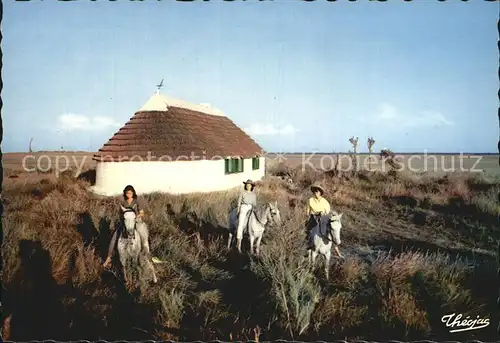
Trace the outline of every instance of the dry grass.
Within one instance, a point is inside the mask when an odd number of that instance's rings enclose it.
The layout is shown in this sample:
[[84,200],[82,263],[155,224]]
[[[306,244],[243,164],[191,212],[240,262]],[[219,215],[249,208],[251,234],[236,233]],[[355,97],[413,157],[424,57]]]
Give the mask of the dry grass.
[[[227,214],[237,196],[235,191],[205,195],[173,196],[162,194],[144,195],[152,253],[167,263],[156,265],[160,282],[155,287],[141,281],[135,290],[125,289],[115,266],[114,273],[103,271],[101,265],[117,215],[117,199],[100,198],[87,193],[88,182],[73,179],[70,172],[56,179],[49,174],[32,178],[14,177],[6,180],[3,191],[4,211],[4,307],[13,313],[9,337],[14,340],[47,339],[121,339],[228,340],[315,339],[328,340],[350,338],[377,339],[445,339],[449,336],[440,320],[442,315],[454,312],[489,315],[496,288],[483,286],[496,278],[494,265],[486,263],[492,256],[476,253],[467,258],[476,260],[473,268],[456,256],[475,248],[493,252],[498,235],[496,227],[498,185],[478,178],[468,179],[461,175],[438,179],[412,175],[387,175],[375,172],[362,172],[355,176],[293,170],[284,165],[270,166],[269,175],[257,189],[261,200],[278,200],[284,224],[265,233],[260,260],[231,252],[225,249]],[[333,264],[330,283],[324,281],[321,270],[309,270],[304,260],[304,209],[310,185],[319,180],[330,190],[328,196],[334,208],[344,213],[343,246],[348,258]],[[279,171],[290,173],[293,184],[270,177]],[[362,255],[363,249],[376,244],[382,252]],[[33,330],[20,329],[19,325],[30,325]],[[31,247],[19,248],[22,240]]]

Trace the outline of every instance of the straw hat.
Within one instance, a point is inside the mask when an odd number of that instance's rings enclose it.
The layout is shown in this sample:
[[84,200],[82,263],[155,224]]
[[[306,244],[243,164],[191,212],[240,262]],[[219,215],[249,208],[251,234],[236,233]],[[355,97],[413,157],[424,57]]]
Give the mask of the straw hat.
[[318,190],[322,193],[320,194],[323,195],[325,194],[325,190],[321,185],[317,184],[313,184],[310,188],[313,193],[317,190]]
[[248,179],[248,180],[243,182],[243,184],[246,184],[244,185],[249,184],[251,184],[249,185],[255,186],[255,184],[252,180]]

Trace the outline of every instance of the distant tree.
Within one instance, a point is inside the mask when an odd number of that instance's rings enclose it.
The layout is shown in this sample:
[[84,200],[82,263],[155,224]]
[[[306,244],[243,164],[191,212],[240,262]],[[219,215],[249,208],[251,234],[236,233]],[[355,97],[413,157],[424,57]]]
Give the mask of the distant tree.
[[373,146],[375,143],[375,139],[374,141],[373,137],[368,137],[367,144],[370,155],[373,151]]
[[32,144],[33,138],[31,138],[29,142],[29,153],[32,153]]
[[374,141],[373,137],[368,137],[367,141],[367,145],[369,152],[369,167],[371,170],[371,162],[372,164],[371,158],[373,150],[373,146],[375,143],[375,139]]
[[358,164],[357,163],[357,149],[359,138],[359,137],[354,138],[354,136],[352,136],[349,140],[353,147],[353,154],[350,154],[352,162],[353,170],[352,169],[352,174],[355,175],[357,171]]
[[359,138],[360,137],[353,138],[355,137],[351,137],[349,140],[350,144],[351,143],[353,147],[354,154],[357,154],[357,149]]

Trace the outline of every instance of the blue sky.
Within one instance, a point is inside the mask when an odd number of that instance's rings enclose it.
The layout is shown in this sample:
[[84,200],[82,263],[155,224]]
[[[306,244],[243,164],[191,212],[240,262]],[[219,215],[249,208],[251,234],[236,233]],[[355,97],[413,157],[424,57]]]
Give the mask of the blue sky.
[[366,150],[366,137],[374,136],[376,150],[387,147],[395,151],[495,152],[499,134],[497,114],[498,69],[497,31],[498,3],[478,1],[460,2],[417,1],[365,2],[287,1],[212,2],[134,2],[82,1],[59,3],[46,1],[4,2],[3,39],[3,110],[4,132],[2,147],[3,152],[26,151],[31,136],[35,150],[97,150],[149,99],[159,81],[164,77],[164,94],[196,103],[207,102],[220,109],[238,125],[246,130],[266,151],[346,151],[350,149],[349,136],[359,136],[361,152]]

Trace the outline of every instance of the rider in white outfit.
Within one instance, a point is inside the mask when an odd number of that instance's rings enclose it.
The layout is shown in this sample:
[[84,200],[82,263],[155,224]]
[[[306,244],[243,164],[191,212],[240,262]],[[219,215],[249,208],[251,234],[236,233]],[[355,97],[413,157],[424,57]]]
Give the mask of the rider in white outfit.
[[244,230],[248,224],[248,221],[251,210],[257,208],[257,202],[256,195],[253,191],[255,186],[255,184],[252,180],[248,180],[244,182],[244,189],[241,193],[238,200],[238,209],[237,207],[238,215],[238,226],[236,234],[236,239],[241,240],[242,239]]

